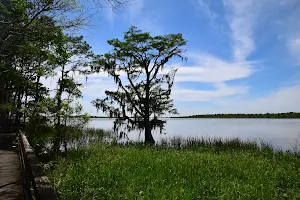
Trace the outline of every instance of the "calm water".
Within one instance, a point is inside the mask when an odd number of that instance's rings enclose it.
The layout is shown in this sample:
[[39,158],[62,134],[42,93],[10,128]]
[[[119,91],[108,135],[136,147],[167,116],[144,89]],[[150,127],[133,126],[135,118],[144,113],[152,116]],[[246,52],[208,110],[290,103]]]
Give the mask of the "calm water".
[[[167,123],[165,127],[164,134],[160,134],[156,130],[153,135],[156,141],[158,141],[162,138],[175,136],[188,137],[221,137],[225,138],[232,137],[238,137],[242,139],[262,140],[271,144],[275,147],[284,149],[284,150],[293,148],[295,146],[297,139],[300,143],[300,119],[167,119]],[[91,127],[106,129],[112,129],[113,124],[113,120],[109,119],[92,119],[90,123]],[[143,134],[139,134],[139,132],[132,132],[128,134],[130,140],[143,140]]]

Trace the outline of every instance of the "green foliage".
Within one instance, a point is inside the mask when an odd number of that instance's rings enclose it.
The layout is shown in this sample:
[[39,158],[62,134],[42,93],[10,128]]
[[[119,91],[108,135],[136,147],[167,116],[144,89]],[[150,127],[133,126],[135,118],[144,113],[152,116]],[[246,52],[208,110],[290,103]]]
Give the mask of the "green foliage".
[[[49,151],[53,148],[59,149],[62,144],[66,144],[69,139],[71,134],[68,130],[67,126],[77,129],[81,129],[88,123],[88,116],[82,114],[82,106],[75,101],[82,96],[80,88],[82,85],[75,80],[77,74],[85,74],[89,73],[89,64],[93,56],[90,46],[84,41],[82,36],[72,36],[65,34],[69,29],[78,27],[81,23],[82,19],[74,19],[71,17],[66,18],[64,17],[68,12],[72,12],[72,16],[76,16],[78,1],[52,0],[39,1],[37,0],[3,0],[0,5],[0,58],[0,122],[6,124],[9,119],[13,119],[19,129],[21,121],[26,125],[26,129],[38,153],[45,151]],[[55,76],[57,71],[60,71],[56,95],[52,97],[49,90],[41,83],[41,79]],[[83,115],[82,117],[70,121],[71,115]],[[68,97],[63,99],[63,94]]]
[[[58,194],[61,199],[296,199],[300,198],[300,167],[299,158],[295,155],[281,152],[277,153],[250,148],[242,144],[240,148],[213,149],[201,146],[197,148],[178,151],[172,148],[129,146],[118,146],[101,145],[82,149],[70,153],[68,157],[59,159],[49,172],[49,176]],[[238,142],[228,142],[226,144],[234,144]]]
[[[170,68],[168,72],[164,72],[165,65],[172,59],[176,58],[185,59],[182,54],[184,51],[182,48],[186,43],[181,34],[170,34],[163,36],[151,36],[150,33],[145,33],[135,27],[131,27],[128,32],[125,33],[123,41],[116,39],[109,40],[108,42],[114,49],[101,57],[95,70],[103,70],[109,74],[114,80],[118,88],[118,91],[105,91],[107,97],[103,99],[97,99],[92,102],[97,109],[100,109],[111,117],[116,118],[114,125],[115,130],[123,129],[132,130],[134,129],[145,130],[145,142],[154,143],[151,131],[153,129],[158,128],[162,131],[165,121],[158,118],[167,113],[177,114],[173,101],[170,97],[171,91],[177,68]],[[125,73],[125,78],[121,77],[122,73]]]
[[[26,125],[26,129],[31,138],[31,140],[38,153],[54,150],[60,151],[62,144],[65,148],[64,151],[67,151],[68,142],[73,140],[74,133],[82,132],[83,127],[87,124],[89,118],[86,114],[82,114],[82,106],[78,104],[77,99],[82,97],[81,88],[82,85],[76,79],[77,74],[82,74],[86,75],[91,73],[90,66],[93,62],[94,56],[90,46],[84,41],[82,36],[71,36],[67,34],[71,30],[75,30],[84,24],[85,17],[82,5],[76,0],[1,0],[0,5],[0,121],[1,127],[5,125],[10,125],[13,119],[17,128],[21,128],[21,120]],[[55,76],[59,77],[54,98],[47,87],[40,82],[43,79]],[[115,9],[122,5],[123,1],[108,0],[103,3],[109,5]],[[77,118],[73,118],[74,115],[81,116]],[[99,0],[98,5],[102,4]]]
[[[8,0],[1,1],[0,12],[0,27],[1,29],[0,40],[0,105],[12,105],[14,110],[1,107],[0,111],[1,115],[1,122],[11,118],[15,118],[16,125],[20,123],[21,117],[25,118],[29,117],[29,113],[36,117],[38,108],[44,104],[38,102],[43,100],[48,95],[48,89],[43,86],[40,82],[41,77],[45,78],[53,75],[54,66],[48,60],[51,53],[51,43],[56,40],[58,34],[62,32],[62,29],[56,20],[60,16],[59,11],[69,12],[73,9],[70,1],[55,1],[49,0],[44,1]],[[72,20],[67,20],[64,25],[68,24]],[[36,110],[36,112],[28,112],[28,110]],[[58,15],[54,17],[52,14],[54,12]]]

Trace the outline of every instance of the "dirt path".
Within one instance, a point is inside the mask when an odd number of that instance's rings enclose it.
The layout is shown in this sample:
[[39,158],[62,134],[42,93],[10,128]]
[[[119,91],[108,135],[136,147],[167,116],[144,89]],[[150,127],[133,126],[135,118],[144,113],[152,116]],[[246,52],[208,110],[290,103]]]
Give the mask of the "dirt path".
[[21,200],[22,198],[22,185],[20,168],[18,152],[17,153],[16,148],[13,148],[13,142],[16,138],[16,134],[5,134],[1,133],[0,136],[0,200]]

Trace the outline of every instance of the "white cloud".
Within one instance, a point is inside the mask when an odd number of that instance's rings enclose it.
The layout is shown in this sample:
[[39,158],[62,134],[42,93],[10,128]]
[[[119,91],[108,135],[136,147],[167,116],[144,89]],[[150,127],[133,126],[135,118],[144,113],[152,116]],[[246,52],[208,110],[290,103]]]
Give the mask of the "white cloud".
[[85,97],[94,98],[92,99],[99,98],[103,98],[105,90],[114,90],[117,88],[115,83],[114,83],[112,79],[104,78],[99,79],[95,80],[88,80],[87,84],[83,87],[82,91]]
[[260,1],[252,0],[223,0],[224,5],[226,10],[228,22],[232,32],[233,46],[233,54],[236,61],[242,61],[246,59],[252,52],[255,48],[255,43],[253,37],[255,22],[259,16],[261,5]]
[[[252,75],[256,70],[253,66],[255,63],[246,61],[242,62],[229,61],[223,60],[211,55],[205,54],[201,54],[189,53],[188,56],[190,60],[194,61],[195,65],[193,66],[184,66],[179,64],[178,71],[175,77],[175,86],[172,91],[172,98],[177,102],[184,102],[215,101],[221,98],[226,98],[231,96],[240,95],[247,93],[250,88],[246,85],[237,85],[231,86],[225,82],[239,79],[246,78]],[[180,87],[180,82],[198,82],[199,86],[201,86],[201,83],[207,83],[211,85],[214,89],[204,90],[185,88]]]
[[213,90],[205,90],[185,89],[175,87],[173,88],[172,97],[176,101],[184,101],[182,102],[195,101],[197,102],[202,101],[208,101],[217,100],[218,98],[232,96],[245,93],[248,91],[248,87],[244,86],[229,86],[223,83],[216,83],[215,85],[214,83],[215,89]]
[[296,84],[286,87],[282,87],[273,92],[262,97],[255,98],[251,99],[243,97],[233,97],[214,99],[213,102],[213,106],[208,106],[200,104],[202,103],[186,106],[177,106],[179,111],[181,115],[205,114],[226,113],[270,113],[293,112],[300,112],[299,102],[300,96],[300,84]]
[[262,113],[271,112],[275,113],[280,112],[285,112],[300,111],[299,103],[300,95],[300,84],[296,84],[291,86],[286,87],[282,87],[278,89],[274,92],[266,96],[250,100],[242,100],[242,99],[230,101],[226,101],[220,102],[222,106],[230,111],[229,109],[232,109],[237,112],[254,113]]
[[190,53],[189,58],[196,61],[194,66],[180,66],[180,65],[174,81],[179,82],[184,82],[188,81],[195,82],[212,82],[210,83],[229,81],[248,77],[253,74],[255,70],[253,66],[254,62],[242,61],[238,62],[230,61],[223,60],[211,55],[205,54],[196,54]]
[[[253,38],[253,34],[255,26],[255,23],[261,11],[262,6],[265,4],[266,0],[262,1],[250,0],[222,0],[223,3],[225,15],[224,17],[228,24],[231,31],[230,35],[231,35],[233,46],[233,58],[237,61],[242,61],[246,60],[249,55],[254,51],[255,47],[255,43]],[[211,24],[215,27],[221,26],[223,25],[219,23],[217,26],[215,23],[219,15],[216,11],[212,9],[212,4],[217,3],[213,0],[198,0],[198,6],[203,14],[208,18]]]

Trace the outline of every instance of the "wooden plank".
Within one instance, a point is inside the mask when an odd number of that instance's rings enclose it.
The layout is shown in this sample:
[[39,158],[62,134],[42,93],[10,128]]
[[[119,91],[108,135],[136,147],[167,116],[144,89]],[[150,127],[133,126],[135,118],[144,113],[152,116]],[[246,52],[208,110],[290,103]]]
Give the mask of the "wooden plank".
[[22,196],[22,184],[20,168],[19,157],[18,153],[16,149],[12,148],[13,144],[13,142],[16,138],[16,134],[10,133],[12,134],[0,134],[0,200],[19,200],[23,199]]

